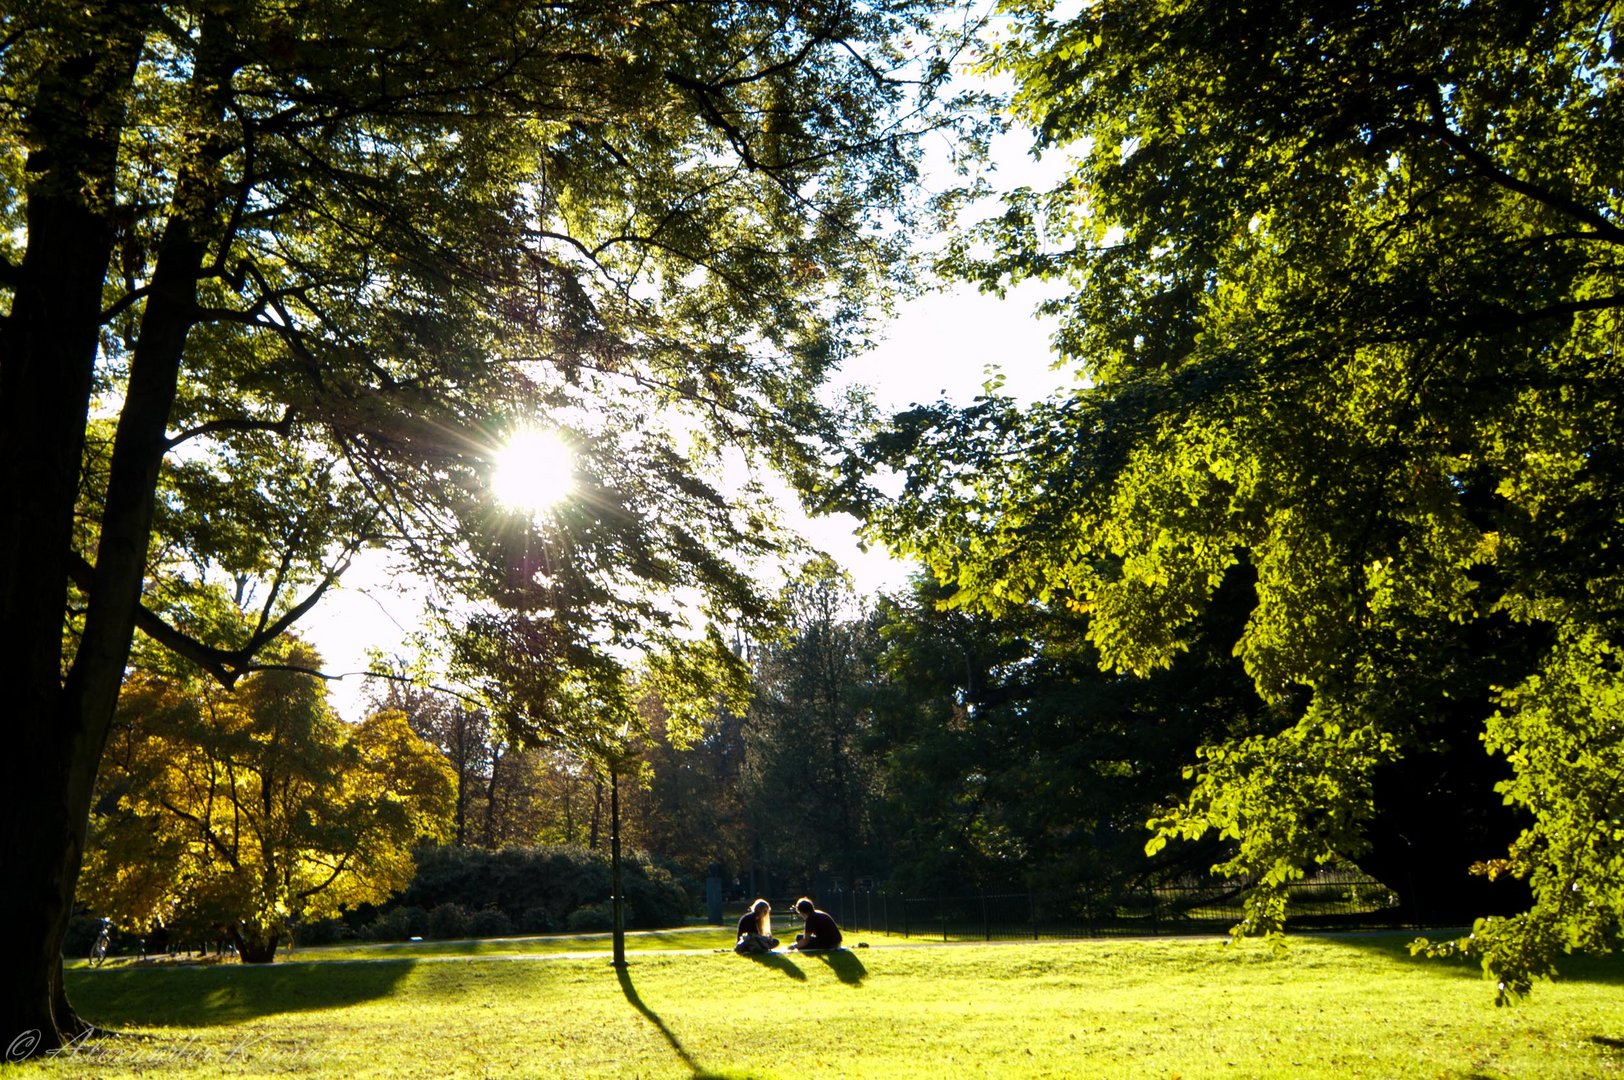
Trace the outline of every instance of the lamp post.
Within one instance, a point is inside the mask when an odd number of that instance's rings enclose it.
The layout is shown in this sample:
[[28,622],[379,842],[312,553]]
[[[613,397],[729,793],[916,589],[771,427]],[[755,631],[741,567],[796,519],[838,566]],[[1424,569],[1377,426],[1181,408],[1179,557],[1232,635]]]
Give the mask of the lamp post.
[[618,790],[619,754],[610,758],[611,784],[611,861],[613,964],[616,968],[625,968],[623,901],[621,882],[620,817]]

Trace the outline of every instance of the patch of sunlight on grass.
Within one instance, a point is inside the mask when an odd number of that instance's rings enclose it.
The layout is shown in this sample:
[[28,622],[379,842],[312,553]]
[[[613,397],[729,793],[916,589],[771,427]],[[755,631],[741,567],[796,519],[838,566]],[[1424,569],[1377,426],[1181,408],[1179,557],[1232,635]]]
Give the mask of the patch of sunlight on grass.
[[[69,974],[70,991],[81,1012],[135,1033],[102,1045],[96,1076],[349,1076],[382,1080],[460,1076],[835,1077],[1264,1077],[1624,1077],[1624,960],[1586,961],[1578,978],[1542,985],[1523,1007],[1495,1010],[1490,990],[1473,969],[1412,959],[1403,950],[1403,935],[1363,938],[1297,938],[1280,954],[1263,945],[1177,940],[884,947],[818,955],[778,954],[762,959],[649,947],[618,972],[602,957],[454,955],[364,962],[279,964],[276,971],[236,966],[186,970],[75,971]],[[86,1059],[64,1058],[19,1069],[23,1078],[84,1075]]]

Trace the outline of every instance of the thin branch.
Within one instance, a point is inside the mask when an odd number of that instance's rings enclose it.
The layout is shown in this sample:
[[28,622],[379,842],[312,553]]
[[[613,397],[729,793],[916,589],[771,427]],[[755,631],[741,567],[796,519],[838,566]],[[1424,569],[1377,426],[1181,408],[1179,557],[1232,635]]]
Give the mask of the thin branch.
[[245,419],[216,419],[182,432],[168,439],[164,449],[169,450],[193,438],[228,431],[268,431],[286,437],[290,434],[294,415],[291,407],[285,410],[281,418],[274,421]]
[[371,532],[369,523],[346,549],[341,558],[307,597],[274,622],[261,633],[257,633],[244,650],[250,654],[287,631],[290,626],[310,611],[328,588],[332,586],[349,567],[366,534]]
[[100,322],[106,324],[140,300],[150,295],[150,285],[129,290],[116,302],[101,313]]
[[[241,649],[224,650],[193,638],[170,624],[143,604],[136,605],[136,627],[162,646],[196,664],[225,688],[230,689],[245,675],[258,670],[305,670],[254,663],[254,656],[263,647],[289,630],[292,625],[309,612],[324,594],[348,568],[366,533],[370,533],[370,525],[352,544],[348,545],[340,559],[308,596],[275,621],[257,630]],[[95,567],[76,551],[70,554],[69,577],[84,590],[92,588]]]
[[298,892],[296,895],[300,900],[309,897],[327,888],[344,870],[354,852],[354,848],[342,855],[326,879],[310,888]]
[[1596,232],[1598,238],[1613,243],[1624,243],[1624,230],[1603,214],[1575,199],[1511,174],[1489,155],[1472,144],[1466,137],[1452,129],[1441,117],[1431,125],[1408,125],[1422,134],[1440,142],[1477,168],[1480,174],[1507,189],[1523,195],[1553,210],[1590,225]]

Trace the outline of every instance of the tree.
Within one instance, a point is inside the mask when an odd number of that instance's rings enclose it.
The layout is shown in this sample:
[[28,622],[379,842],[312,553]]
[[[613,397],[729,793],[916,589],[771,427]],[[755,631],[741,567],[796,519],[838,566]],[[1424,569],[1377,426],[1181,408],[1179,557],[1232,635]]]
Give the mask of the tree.
[[749,865],[750,855],[743,777],[746,761],[747,712],[717,709],[700,723],[698,730],[673,736],[669,729],[669,713],[657,696],[651,695],[639,703],[649,733],[644,751],[647,785],[631,793],[629,804],[634,845],[677,862],[695,877],[704,875],[714,863],[733,875]]
[[874,765],[867,755],[868,701],[874,677],[874,642],[868,613],[860,608],[850,577],[825,556],[809,563],[783,591],[788,622],[778,639],[764,641],[754,657],[754,694],[746,724],[744,774],[746,810],[758,863],[810,886],[818,874],[833,873],[850,882],[877,872],[876,824],[871,817],[879,790]]
[[449,840],[458,846],[468,843],[472,835],[470,816],[479,812],[472,804],[485,779],[492,771],[489,717],[448,692],[422,688],[416,685],[405,664],[397,659],[392,665],[393,672],[370,697],[373,712],[398,711],[404,715],[411,731],[442,753],[452,767],[455,787],[453,828]]
[[[156,923],[231,936],[245,962],[269,962],[293,923],[334,917],[347,908],[382,902],[413,880],[413,846],[448,834],[454,806],[453,770],[441,755],[414,734],[399,711],[379,711],[352,728],[331,712],[321,680],[298,670],[263,670],[247,676],[233,693],[199,680],[188,682],[137,673],[124,690],[100,781],[80,899],[122,924],[145,927]],[[320,659],[297,643],[281,651],[282,662],[314,666]]]
[[[591,770],[568,751],[554,747],[521,745],[504,736],[487,708],[466,693],[428,683],[433,651],[428,649],[411,664],[398,657],[388,663],[389,677],[377,679],[370,698],[373,711],[400,710],[414,732],[446,756],[456,775],[456,808],[451,843],[495,849],[510,844],[581,844],[596,848],[602,785],[588,775]],[[492,692],[501,695],[503,679],[496,670],[488,671]]]
[[1147,680],[1100,669],[1098,653],[1087,639],[1088,617],[1063,606],[1019,604],[996,616],[974,608],[944,606],[953,589],[919,576],[908,594],[882,602],[875,621],[883,644],[870,750],[881,761],[889,839],[892,880],[905,890],[953,893],[964,889],[1029,889],[1115,910],[1115,897],[1127,886],[1153,876],[1172,876],[1211,862],[1220,848],[1213,843],[1177,846],[1148,861],[1143,858],[1144,822],[1176,803],[1183,789],[1182,768],[1202,742],[1220,738],[1231,724],[1247,724],[1263,707],[1231,651],[1246,610],[1247,590],[1233,582],[1215,603],[1196,648]]
[[[13,976],[0,991],[0,1031],[39,1030],[43,1050],[85,1029],[62,993],[60,947],[79,870],[92,791],[136,626],[228,687],[308,608],[361,545],[388,542],[450,592],[501,593],[492,573],[549,584],[549,606],[530,611],[558,642],[629,640],[660,631],[656,599],[692,585],[726,608],[751,598],[738,563],[773,546],[757,503],[721,494],[713,478],[723,445],[803,478],[834,421],[817,396],[818,381],[861,336],[868,303],[895,269],[914,178],[915,135],[943,121],[945,59],[934,52],[933,0],[858,3],[494,4],[119,0],[81,7],[22,0],[0,22],[0,177],[0,506],[0,679],[12,697],[0,843],[7,881],[0,917],[17,942]],[[483,472],[507,429],[538,419],[564,430],[576,449],[581,494],[538,535],[492,507]],[[248,628],[211,618],[224,587],[258,604]]]
[[1226,4],[1107,1],[1060,18],[1046,2],[1009,4],[1013,27],[991,65],[1016,80],[1015,107],[1044,147],[1076,150],[1074,175],[1050,192],[1019,191],[999,216],[960,240],[955,267],[991,288],[1032,275],[1070,281],[1055,346],[1086,388],[1023,411],[992,396],[967,409],[920,408],[871,443],[866,458],[906,468],[907,490],[875,519],[879,533],[928,558],[965,601],[1000,606],[1033,597],[1086,610],[1104,664],[1148,674],[1193,646],[1216,589],[1238,567],[1256,583],[1237,653],[1270,710],[1200,750],[1187,803],[1155,823],[1160,838],[1219,832],[1240,845],[1226,868],[1259,876],[1248,926],[1279,926],[1284,884],[1314,862],[1346,855],[1431,885],[1432,912],[1527,910],[1482,921],[1460,947],[1481,956],[1505,997],[1526,990],[1562,950],[1616,945],[1624,908],[1616,648],[1624,595],[1619,335],[1622,329],[1617,14],[1612,4]]

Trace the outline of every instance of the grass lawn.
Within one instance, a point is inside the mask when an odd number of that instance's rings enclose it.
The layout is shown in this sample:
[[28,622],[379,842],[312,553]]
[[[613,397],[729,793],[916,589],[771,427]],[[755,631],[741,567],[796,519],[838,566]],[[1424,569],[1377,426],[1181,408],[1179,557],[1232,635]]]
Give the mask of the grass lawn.
[[270,966],[111,963],[100,969],[69,968],[70,994],[83,1015],[127,1033],[13,1072],[17,1077],[100,1076],[579,1077],[1021,1077],[1202,1078],[1229,1077],[1624,1078],[1624,959],[1570,961],[1564,980],[1539,986],[1530,1002],[1496,1010],[1490,988],[1471,967],[1409,958],[1404,934],[1295,938],[1280,955],[1263,944],[1225,945],[1214,939],[1115,940],[1061,943],[910,945],[879,935],[850,935],[874,946],[822,956],[780,955],[754,960],[719,951],[724,934],[694,931],[629,936],[629,968],[615,972],[602,936],[303,950]]

